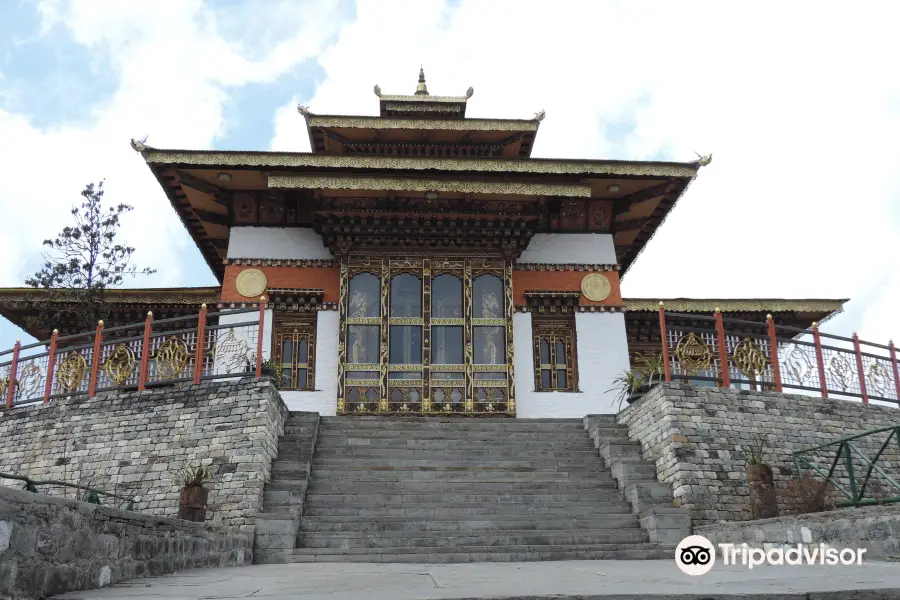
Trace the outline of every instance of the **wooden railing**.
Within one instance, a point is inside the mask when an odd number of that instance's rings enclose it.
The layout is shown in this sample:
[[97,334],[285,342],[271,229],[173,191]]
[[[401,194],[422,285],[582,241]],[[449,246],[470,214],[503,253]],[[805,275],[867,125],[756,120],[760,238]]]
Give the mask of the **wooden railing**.
[[705,382],[722,387],[739,387],[780,392],[790,389],[818,392],[824,398],[834,395],[858,398],[865,403],[874,400],[896,403],[900,400],[900,376],[895,348],[892,341],[885,345],[860,340],[856,334],[848,338],[820,332],[815,322],[809,330],[775,324],[771,314],[763,323],[723,317],[718,310],[712,315],[685,314],[666,311],[660,302],[659,313],[665,381],[686,380],[700,383]]
[[24,345],[17,342],[12,349],[0,352],[0,401],[7,407],[80,395],[92,397],[98,393],[115,390],[142,390],[151,387],[235,377],[261,375],[265,301],[260,301],[258,307],[211,312],[203,304],[197,315],[155,320],[150,312],[144,322],[106,328],[101,320],[93,331],[61,336],[55,330],[50,339]]

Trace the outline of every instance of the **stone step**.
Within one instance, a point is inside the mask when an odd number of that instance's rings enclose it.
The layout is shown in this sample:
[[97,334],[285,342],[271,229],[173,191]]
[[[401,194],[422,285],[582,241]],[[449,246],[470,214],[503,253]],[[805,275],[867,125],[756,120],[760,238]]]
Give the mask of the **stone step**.
[[502,468],[524,471],[555,469],[563,470],[573,467],[584,466],[587,461],[582,460],[561,458],[556,460],[548,459],[520,460],[491,460],[486,457],[482,459],[448,458],[438,459],[420,459],[412,458],[404,459],[349,457],[336,458],[330,457],[321,458],[315,457],[313,461],[313,469],[325,467],[382,468],[391,468],[432,467],[441,469],[456,468],[464,469],[481,467]]
[[606,491],[613,494],[618,489],[615,482],[598,482],[575,480],[529,482],[511,481],[409,481],[390,482],[380,481],[311,482],[308,491],[311,497],[326,494],[407,494],[468,491],[477,492],[515,493],[524,494],[531,492],[558,493],[585,493],[593,491]]
[[545,519],[558,518],[572,519],[598,516],[631,514],[631,507],[627,504],[620,502],[594,503],[585,502],[581,503],[563,503],[539,505],[525,504],[516,505],[508,504],[467,504],[436,506],[412,506],[400,504],[376,506],[354,507],[322,505],[307,505],[305,512],[306,518],[336,518],[341,519],[350,517],[387,519],[396,517],[404,519],[415,518],[439,519],[444,518],[488,518],[493,519],[501,517],[540,517]]
[[546,560],[667,560],[672,558],[672,550],[653,544],[648,543],[631,545],[624,548],[618,544],[607,544],[555,546],[549,545],[512,546],[492,548],[482,546],[462,547],[430,548],[424,551],[420,548],[394,548],[391,552],[378,549],[350,549],[346,550],[298,548],[294,550],[293,561],[298,562],[438,563],[503,562],[522,562]]
[[489,518],[451,519],[419,519],[404,517],[384,517],[380,518],[339,516],[325,517],[306,517],[301,520],[300,530],[306,532],[322,532],[339,531],[362,532],[399,531],[439,531],[444,532],[465,531],[528,530],[590,530],[635,528],[639,526],[638,517],[630,512],[587,517],[567,516],[529,518],[516,515],[501,515]]
[[468,470],[464,471],[454,470],[404,470],[394,469],[385,471],[371,470],[332,470],[318,469],[312,472],[310,481],[327,482],[366,481],[432,481],[436,480],[449,481],[502,480],[531,482],[569,480],[583,480],[615,484],[609,473],[601,470],[593,471],[582,470],[517,472],[502,470]]
[[306,499],[308,507],[321,507],[325,506],[362,508],[393,505],[420,506],[453,506],[461,504],[489,505],[510,503],[539,505],[568,503],[579,504],[613,502],[618,503],[622,501],[621,493],[617,490],[588,490],[564,493],[548,491],[520,494],[500,492],[489,493],[473,490],[428,493],[422,492],[404,494],[380,493],[357,494],[347,493],[318,493],[314,491],[309,492]]
[[357,437],[319,436],[317,448],[349,448],[396,449],[422,450],[429,449],[454,449],[462,447],[472,449],[489,449],[522,448],[530,450],[592,450],[597,453],[591,441],[582,436],[568,440],[537,440],[524,438],[520,440],[480,440],[465,436],[454,438],[413,439],[402,437],[375,437],[371,438]]
[[339,549],[362,548],[378,548],[387,549],[408,547],[419,548],[474,546],[491,547],[502,547],[524,545],[614,544],[635,544],[648,542],[649,538],[645,530],[635,527],[630,529],[608,530],[513,530],[498,532],[475,532],[467,535],[463,532],[431,531],[414,532],[402,531],[388,531],[369,533],[347,532],[302,532],[297,534],[297,548],[334,548]]
[[412,458],[420,460],[458,458],[469,460],[487,459],[528,461],[533,460],[591,460],[598,456],[597,451],[589,448],[563,451],[550,450],[513,449],[500,446],[490,449],[476,449],[464,446],[428,449],[349,447],[331,447],[319,446],[315,455],[316,459],[351,457],[398,459]]

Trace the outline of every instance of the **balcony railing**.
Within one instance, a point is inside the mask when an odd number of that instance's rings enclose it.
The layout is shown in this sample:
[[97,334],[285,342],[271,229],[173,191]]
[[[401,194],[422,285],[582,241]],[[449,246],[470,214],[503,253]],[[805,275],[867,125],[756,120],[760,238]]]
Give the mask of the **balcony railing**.
[[92,397],[98,393],[115,390],[143,390],[151,387],[245,376],[261,376],[265,302],[260,302],[258,307],[208,313],[205,303],[197,315],[157,320],[149,312],[144,322],[105,328],[101,320],[93,331],[61,336],[55,330],[50,339],[24,345],[17,342],[13,348],[0,353],[0,400],[7,408],[62,397],[85,396]]
[[826,398],[833,396],[860,398],[865,404],[872,400],[897,403],[900,398],[900,376],[895,348],[892,342],[885,345],[859,340],[856,334],[849,338],[820,332],[816,323],[809,329],[776,325],[771,315],[763,323],[725,317],[718,311],[712,315],[685,314],[666,311],[661,303],[659,313],[665,381],[682,380],[719,386],[782,392],[787,389],[815,392]]

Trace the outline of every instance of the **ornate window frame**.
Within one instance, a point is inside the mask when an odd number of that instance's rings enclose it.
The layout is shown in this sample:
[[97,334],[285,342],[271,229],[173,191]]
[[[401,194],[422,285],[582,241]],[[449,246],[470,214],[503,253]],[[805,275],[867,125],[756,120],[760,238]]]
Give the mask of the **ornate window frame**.
[[[273,319],[272,346],[271,356],[280,374],[280,389],[284,391],[315,391],[315,372],[317,316],[316,312],[280,314],[276,312]],[[282,363],[282,352],[286,341],[292,341],[292,359],[290,363]],[[300,356],[298,352],[302,341],[306,341],[306,357]],[[289,381],[285,381],[284,370],[289,370]],[[305,371],[305,377],[300,381],[300,373]]]
[[[371,258],[344,255],[341,259],[340,318],[337,414],[420,414],[515,415],[515,389],[512,320],[514,309],[512,285],[512,261],[499,258],[462,256],[437,259],[413,253],[404,258],[387,255]],[[392,276],[410,272],[421,279],[422,318],[390,317],[390,295]],[[463,282],[463,316],[458,319],[441,318],[432,323],[432,280],[442,274],[454,275]],[[391,324],[422,326],[422,365],[391,364],[389,358]],[[350,317],[350,279],[362,273],[370,273],[380,279],[380,317]],[[432,326],[463,326],[463,365],[431,365]],[[473,317],[473,283],[479,276],[487,274],[497,276],[502,283],[503,310],[498,318]],[[378,362],[358,364],[347,362],[352,344],[350,328],[363,322],[380,326]],[[474,334],[477,327],[501,327],[504,335],[505,364],[475,364]],[[422,374],[418,379],[390,375],[398,372]],[[454,374],[453,379],[437,379],[432,374]],[[362,377],[365,372],[376,377]]]
[[[571,312],[549,314],[534,312],[532,316],[532,330],[535,392],[578,392],[578,363],[575,314]],[[542,342],[547,344],[549,363],[543,363],[541,352]],[[549,371],[550,385],[545,387],[542,376],[542,371]],[[565,385],[560,385],[558,372],[563,369],[566,374]],[[558,348],[561,343],[564,355],[561,362],[558,354]]]

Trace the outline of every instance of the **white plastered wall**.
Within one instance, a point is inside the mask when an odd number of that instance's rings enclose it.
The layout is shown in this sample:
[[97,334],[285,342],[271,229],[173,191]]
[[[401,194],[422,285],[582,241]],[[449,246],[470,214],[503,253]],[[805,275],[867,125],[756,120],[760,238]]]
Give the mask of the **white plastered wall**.
[[609,234],[575,234],[539,233],[534,235],[525,251],[521,255],[517,262],[522,263],[563,264],[613,264],[617,262],[613,237]]
[[323,416],[334,416],[336,411],[338,380],[338,359],[339,315],[338,311],[318,311],[317,316],[315,382],[315,391],[282,391],[281,395],[288,409],[292,411],[301,411],[316,412]]
[[613,379],[629,366],[624,314],[620,313],[575,313],[576,327],[579,393],[555,392],[539,392],[534,390],[532,324],[532,313],[515,313],[513,319],[514,350],[515,354],[517,418],[578,418],[590,414],[616,413],[618,409],[614,402],[615,392],[608,392],[613,386]]
[[[315,391],[282,391],[281,396],[289,410],[316,412],[326,416],[336,415],[339,318],[338,311],[317,311]],[[268,309],[265,316],[262,352],[263,361],[271,357],[273,311]],[[256,320],[258,313],[253,312],[222,316],[219,321],[222,325]],[[252,354],[255,351],[257,340],[244,337]]]
[[231,227],[229,237],[228,258],[293,259],[333,259],[332,255],[324,245],[321,237],[310,228],[294,227],[288,228],[266,227]]

